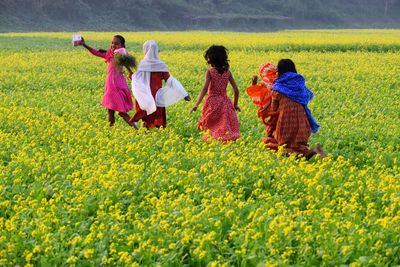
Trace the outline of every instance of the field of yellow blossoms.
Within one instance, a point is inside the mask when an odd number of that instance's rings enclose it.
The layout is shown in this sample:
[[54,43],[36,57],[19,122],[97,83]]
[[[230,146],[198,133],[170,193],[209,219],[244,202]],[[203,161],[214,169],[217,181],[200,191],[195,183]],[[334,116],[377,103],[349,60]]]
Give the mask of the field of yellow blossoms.
[[[119,33],[127,39],[127,49],[140,60],[143,41],[150,39],[158,40],[161,58],[195,100],[202,86],[207,66],[202,54],[210,44],[222,44],[228,48],[232,72],[240,89],[239,114],[241,137],[237,142],[226,144],[215,142],[205,144],[196,128],[200,113],[188,114],[193,102],[181,102],[167,109],[168,125],[166,129],[133,131],[118,117],[114,128],[109,129],[105,110],[100,104],[106,72],[104,61],[91,55],[82,47],[71,47],[71,33],[0,33],[0,266],[182,266],[282,266],[291,265],[314,266],[382,266],[400,265],[400,30],[310,30],[267,33],[172,32]],[[310,140],[311,145],[321,143],[329,156],[323,160],[316,158],[308,162],[268,151],[260,139],[264,136],[263,126],[258,120],[255,107],[244,91],[261,63],[269,62],[276,63],[281,58],[292,58],[315,96],[309,107],[322,127]],[[83,32],[86,42],[93,47],[107,48],[114,33]]]

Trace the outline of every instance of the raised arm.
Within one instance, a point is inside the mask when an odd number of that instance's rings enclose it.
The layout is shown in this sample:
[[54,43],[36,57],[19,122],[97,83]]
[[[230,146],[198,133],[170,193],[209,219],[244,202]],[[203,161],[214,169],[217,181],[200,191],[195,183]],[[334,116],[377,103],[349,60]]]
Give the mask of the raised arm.
[[258,79],[258,78],[255,74],[252,78],[252,85],[254,85],[252,86],[257,85]]
[[103,58],[105,58],[106,53],[104,52],[102,52],[96,49],[91,47],[86,44],[83,37],[82,38],[81,45],[87,49],[90,53],[96,56]]
[[207,92],[210,82],[210,75],[208,70],[206,73],[205,82],[203,87],[199,95],[195,104],[192,108],[190,112],[191,113],[197,110],[198,106],[202,101],[204,97]]
[[229,81],[233,89],[234,93],[234,104],[233,102],[235,110],[240,111],[240,109],[238,105],[239,94],[239,90],[233,77],[232,74],[231,74],[229,78]]

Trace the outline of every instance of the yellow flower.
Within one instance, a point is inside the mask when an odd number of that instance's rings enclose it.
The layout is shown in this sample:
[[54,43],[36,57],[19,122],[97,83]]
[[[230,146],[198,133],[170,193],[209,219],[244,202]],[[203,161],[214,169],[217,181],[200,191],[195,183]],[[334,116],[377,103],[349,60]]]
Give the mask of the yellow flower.
[[31,259],[33,255],[33,253],[28,253],[25,258],[26,262],[29,263],[30,263]]
[[76,263],[78,259],[76,256],[73,255],[71,256],[67,259],[67,263]]
[[89,248],[85,248],[87,249],[84,249],[83,254],[86,259],[92,258],[94,254],[94,249]]

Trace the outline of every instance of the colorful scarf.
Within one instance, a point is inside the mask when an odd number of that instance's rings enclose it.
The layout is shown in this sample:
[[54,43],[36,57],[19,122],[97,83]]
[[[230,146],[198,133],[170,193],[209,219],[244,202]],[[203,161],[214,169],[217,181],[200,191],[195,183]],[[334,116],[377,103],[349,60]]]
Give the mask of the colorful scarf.
[[299,74],[291,72],[288,72],[283,74],[275,80],[272,89],[278,92],[283,94],[293,101],[303,105],[309,121],[312,133],[316,133],[318,131],[319,125],[316,121],[311,114],[311,112],[307,106],[308,102],[313,98],[313,94],[305,85],[305,81],[304,77]]

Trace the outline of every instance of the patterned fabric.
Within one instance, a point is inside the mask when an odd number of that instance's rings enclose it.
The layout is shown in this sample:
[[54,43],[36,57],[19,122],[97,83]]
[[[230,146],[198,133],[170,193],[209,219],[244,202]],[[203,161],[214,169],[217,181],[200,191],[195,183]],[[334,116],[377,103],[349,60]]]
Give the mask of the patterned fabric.
[[129,111],[133,108],[133,103],[131,94],[122,70],[114,65],[114,53],[111,49],[104,53],[99,51],[95,49],[91,49],[90,52],[94,55],[105,59],[105,61],[107,64],[107,77],[106,79],[104,95],[101,101],[101,104],[108,109],[116,111],[125,113]]
[[[212,68],[207,71],[211,81],[208,89],[208,93],[205,100],[202,111],[202,116],[198,124],[198,128],[209,132],[212,138],[222,141],[234,141],[240,137],[238,118],[233,105],[226,93],[228,82],[231,76],[230,71],[225,71],[222,75],[214,68]],[[204,135],[203,139],[206,141],[209,135]]]
[[[147,112],[141,109],[139,105],[136,100],[135,107],[136,113],[130,120],[136,122],[142,119],[145,124],[147,128],[161,127],[165,128],[167,124],[166,115],[166,107],[157,107],[155,112],[151,114],[147,115]],[[150,78],[150,85],[151,93],[154,98],[158,90],[162,88],[162,80],[166,81],[170,75],[168,72],[152,72]]]
[[271,89],[273,85],[274,81],[277,77],[277,67],[271,63],[266,63],[259,66],[259,74],[262,80],[262,83],[269,89]]
[[310,151],[307,143],[311,134],[311,130],[308,118],[303,105],[293,101],[284,95],[275,91],[272,94],[272,99],[278,102],[278,109],[279,115],[276,124],[276,128],[273,137],[265,138],[264,141],[270,149],[277,150],[279,146],[286,145],[286,151],[290,153],[294,153],[307,155]]
[[316,121],[311,114],[311,112],[307,106],[308,102],[313,98],[313,94],[305,85],[305,79],[301,75],[292,72],[288,72],[283,74],[278,78],[274,82],[272,89],[285,95],[292,100],[303,105],[309,121],[312,133],[316,133],[318,131],[319,125]]
[[266,63],[259,66],[259,75],[261,79],[261,84],[257,85],[252,85],[246,89],[247,94],[252,98],[253,103],[257,106],[258,110],[258,116],[261,120],[265,127],[266,132],[268,137],[272,137],[272,135],[275,130],[276,122],[278,113],[272,111],[271,104],[268,109],[263,110],[264,106],[271,101],[272,90],[271,92],[274,81],[277,77],[277,67],[271,63]]

